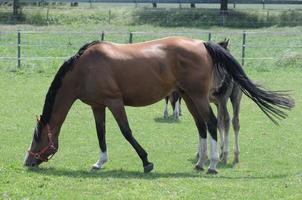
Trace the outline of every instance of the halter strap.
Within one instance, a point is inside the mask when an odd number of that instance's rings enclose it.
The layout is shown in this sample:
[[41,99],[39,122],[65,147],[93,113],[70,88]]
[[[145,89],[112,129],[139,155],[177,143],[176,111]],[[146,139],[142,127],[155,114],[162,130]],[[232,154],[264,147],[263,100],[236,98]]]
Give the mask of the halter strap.
[[[51,133],[51,129],[49,125],[49,124],[46,125],[47,129],[48,133],[47,132],[49,142],[47,146],[43,148],[38,152],[35,153],[29,150],[28,151],[29,154],[33,156],[37,159],[39,159],[43,161],[44,162],[46,162],[52,158],[53,156],[57,151],[57,149],[54,144],[52,136],[53,136],[52,131]],[[51,149],[51,153],[47,158],[44,154]]]

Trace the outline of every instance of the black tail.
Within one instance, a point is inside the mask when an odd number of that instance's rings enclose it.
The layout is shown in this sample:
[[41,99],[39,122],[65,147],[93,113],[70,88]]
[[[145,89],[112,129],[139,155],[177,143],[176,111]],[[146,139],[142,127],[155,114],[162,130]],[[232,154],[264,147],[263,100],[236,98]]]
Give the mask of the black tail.
[[264,113],[276,124],[278,124],[277,119],[284,118],[288,115],[281,109],[289,110],[294,107],[295,104],[293,99],[284,91],[270,91],[265,89],[260,86],[253,83],[248,77],[241,66],[231,54],[219,45],[215,43],[211,42],[205,42],[204,44],[207,50],[211,56],[213,60],[214,64],[215,64],[220,68],[224,68],[227,72],[233,79],[236,82],[240,85],[242,92],[255,102]]

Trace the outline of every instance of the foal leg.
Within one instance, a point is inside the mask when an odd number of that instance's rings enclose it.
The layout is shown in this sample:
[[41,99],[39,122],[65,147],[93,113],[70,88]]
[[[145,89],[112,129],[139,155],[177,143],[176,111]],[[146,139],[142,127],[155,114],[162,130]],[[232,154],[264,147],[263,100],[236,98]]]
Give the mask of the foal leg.
[[233,117],[232,121],[234,132],[235,137],[234,138],[234,159],[233,163],[238,163],[239,161],[239,152],[240,154],[239,147],[239,133],[240,127],[239,118],[240,106],[240,102],[242,97],[242,93],[238,85],[235,85],[233,91],[231,97],[230,97],[233,109]]
[[179,116],[182,116],[181,103],[181,97],[179,97]]
[[165,105],[164,114],[164,118],[167,119],[169,117],[168,112],[168,106],[169,96],[165,97]]
[[117,103],[113,106],[109,106],[109,108],[117,122],[122,133],[126,140],[130,143],[137,153],[141,159],[143,164],[144,170],[145,174],[146,173],[150,172],[153,168],[153,163],[149,162],[147,157],[147,153],[146,152],[142,147],[136,140],[132,134],[132,132],[129,126],[129,125],[125,109],[123,103],[119,102],[120,103]]
[[223,164],[226,164],[227,162],[228,155],[229,149],[229,135],[230,119],[229,114],[227,108],[227,101],[226,101],[222,100],[224,101],[219,102],[218,108],[219,106],[218,119],[218,124],[219,130],[221,135],[223,135],[223,139],[221,142],[222,146],[221,153],[221,157],[220,157]]
[[180,115],[179,109],[180,105],[179,104],[179,100],[177,99],[174,106],[174,110],[173,115],[174,115],[174,119],[177,119],[175,120],[179,119],[179,115]]
[[217,121],[218,119],[217,124],[218,130],[220,137],[220,159],[222,156],[223,148],[224,134],[222,128],[223,130],[223,124],[222,126],[223,120],[223,119],[220,107],[218,106],[220,105],[215,103],[215,105],[217,108]]
[[106,144],[105,133],[106,132],[105,127],[105,107],[97,107],[99,108],[93,107],[95,108],[92,108],[95,120],[96,127],[98,139],[100,150],[100,156],[98,160],[93,166],[92,168],[95,169],[100,169],[103,167],[104,163],[106,163],[108,159]]

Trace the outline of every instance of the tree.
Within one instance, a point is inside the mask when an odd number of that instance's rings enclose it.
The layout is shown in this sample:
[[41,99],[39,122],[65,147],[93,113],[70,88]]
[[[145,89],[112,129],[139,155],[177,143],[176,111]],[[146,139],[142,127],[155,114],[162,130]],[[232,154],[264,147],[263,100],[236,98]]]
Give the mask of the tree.
[[21,9],[20,0],[13,0],[13,15],[17,16],[21,14]]
[[222,11],[227,11],[228,9],[228,0],[221,0],[221,4],[220,9]]

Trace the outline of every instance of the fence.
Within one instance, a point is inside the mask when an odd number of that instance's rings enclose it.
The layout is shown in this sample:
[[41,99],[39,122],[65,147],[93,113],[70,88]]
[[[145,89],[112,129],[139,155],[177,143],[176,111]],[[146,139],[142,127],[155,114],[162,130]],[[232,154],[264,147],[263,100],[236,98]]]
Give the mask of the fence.
[[142,32],[108,32],[104,31],[96,32],[53,32],[31,31],[18,31],[16,32],[0,32],[0,68],[6,66],[5,61],[9,66],[22,67],[33,66],[40,67],[44,65],[55,64],[56,66],[64,60],[72,55],[86,42],[94,40],[107,40],[122,43],[126,43],[139,42],[173,35],[184,36],[198,39],[219,41],[229,37],[231,43],[230,49],[237,59],[244,65],[248,62],[251,64],[266,65],[265,61],[277,61],[281,59],[294,59],[302,60],[302,36],[301,32],[255,32],[249,31],[245,32],[187,32],[165,33],[160,32],[156,33]]

